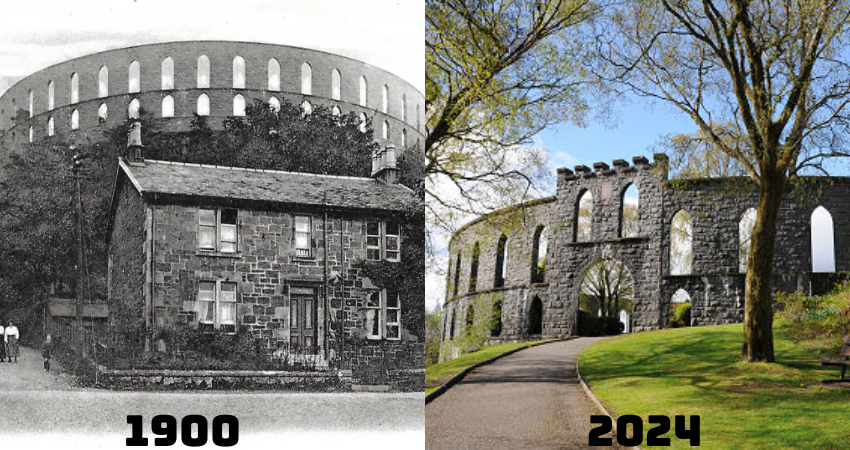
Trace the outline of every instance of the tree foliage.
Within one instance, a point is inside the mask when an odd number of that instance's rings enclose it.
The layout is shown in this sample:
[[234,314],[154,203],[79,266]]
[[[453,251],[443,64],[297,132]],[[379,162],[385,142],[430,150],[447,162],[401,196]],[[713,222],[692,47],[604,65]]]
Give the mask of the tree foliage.
[[534,135],[549,125],[569,120],[581,123],[588,108],[580,86],[586,75],[581,64],[583,51],[581,27],[599,11],[592,2],[581,0],[512,0],[497,2],[474,0],[426,0],[426,115],[427,133],[425,148],[429,220],[433,225],[451,228],[458,215],[488,211],[524,196],[535,181],[549,175],[545,169],[546,153],[541,149],[527,146]]
[[850,96],[850,68],[842,51],[846,42],[850,5],[838,0],[731,1],[695,0],[640,0],[613,8],[597,41],[603,76],[635,93],[670,104],[691,118],[711,145],[734,159],[760,189],[747,270],[744,341],[741,356],[748,361],[774,361],[770,283],[778,212],[785,188],[803,170],[826,171],[829,158],[848,155],[842,133],[848,124],[846,109]]

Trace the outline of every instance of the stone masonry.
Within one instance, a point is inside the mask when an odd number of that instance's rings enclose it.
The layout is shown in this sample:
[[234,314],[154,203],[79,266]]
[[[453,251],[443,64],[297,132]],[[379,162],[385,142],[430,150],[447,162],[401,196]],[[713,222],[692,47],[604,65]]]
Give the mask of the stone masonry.
[[[473,307],[475,323],[489,320],[494,303],[501,300],[502,331],[490,340],[520,340],[528,338],[531,299],[538,297],[542,303],[542,337],[576,335],[580,285],[587,269],[599,260],[617,259],[627,267],[635,282],[633,321],[634,331],[664,328],[670,322],[671,298],[676,291],[684,288],[692,302],[692,325],[731,323],[743,320],[744,275],[738,269],[739,223],[744,212],[757,204],[757,188],[744,178],[668,180],[666,155],[656,154],[652,162],[642,157],[635,157],[632,164],[616,159],[612,167],[605,163],[559,170],[556,196],[516,205],[473,220],[454,235],[450,243],[443,342],[449,343],[464,335],[468,311]],[[836,271],[850,270],[850,211],[845,206],[850,199],[850,178],[804,177],[786,192],[779,218],[773,282],[774,290],[812,292],[813,286],[825,284],[829,274],[812,273],[811,218],[814,209],[822,205],[831,215],[833,222]],[[691,215],[693,264],[689,275],[670,275],[671,220],[681,209]],[[639,231],[636,237],[620,237],[623,194],[633,184],[639,190]],[[545,279],[541,282],[531,282],[533,237],[537,226],[545,226],[548,243]],[[593,198],[590,241],[576,242],[578,200],[588,190]],[[498,241],[503,234],[509,239],[504,287],[494,287]],[[480,250],[476,291],[469,292],[473,248],[477,242]],[[455,357],[458,349],[445,345],[443,359]]]

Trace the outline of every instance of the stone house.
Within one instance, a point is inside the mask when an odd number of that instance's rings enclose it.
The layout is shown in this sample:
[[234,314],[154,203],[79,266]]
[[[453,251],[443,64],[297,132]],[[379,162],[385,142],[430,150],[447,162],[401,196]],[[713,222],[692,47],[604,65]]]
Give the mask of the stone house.
[[398,183],[393,148],[374,161],[372,178],[333,176],[146,160],[142,157],[137,127],[131,135],[131,159],[120,158],[109,219],[108,291],[110,328],[122,330],[130,324],[143,332],[145,351],[169,351],[165,342],[157,337],[157,330],[184,325],[214,332],[247,333],[260,341],[269,355],[313,355],[321,366],[356,370],[374,364],[400,369],[420,370],[424,364],[423,330],[413,329],[403,321],[403,308],[422,307],[421,293],[389,292],[376,286],[354,266],[361,260],[399,261],[404,243],[400,213],[416,201],[411,191]]

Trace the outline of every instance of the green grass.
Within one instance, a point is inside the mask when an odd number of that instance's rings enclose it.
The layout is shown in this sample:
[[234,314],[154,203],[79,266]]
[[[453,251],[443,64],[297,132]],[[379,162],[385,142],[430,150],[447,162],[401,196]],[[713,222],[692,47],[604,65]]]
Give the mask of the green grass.
[[542,341],[535,341],[516,343],[499,344],[491,346],[486,346],[475,352],[464,355],[455,359],[436,364],[426,367],[425,372],[425,382],[426,394],[429,394],[452,377],[458,374],[468,367],[475,364],[516,349],[525,347],[542,342],[548,342],[552,340],[546,340]]
[[[648,428],[647,415],[700,415],[701,448],[850,448],[850,387],[843,383],[824,385],[821,381],[839,378],[839,369],[823,368],[817,364],[818,357],[833,356],[809,345],[797,344],[785,338],[780,329],[775,334],[776,364],[748,364],[739,362],[743,332],[741,324],[652,331],[608,339],[590,347],[581,355],[580,370],[596,395],[614,415],[637,414],[644,418],[644,434]],[[673,447],[688,447],[688,441],[678,440],[672,430],[664,436],[670,438]]]

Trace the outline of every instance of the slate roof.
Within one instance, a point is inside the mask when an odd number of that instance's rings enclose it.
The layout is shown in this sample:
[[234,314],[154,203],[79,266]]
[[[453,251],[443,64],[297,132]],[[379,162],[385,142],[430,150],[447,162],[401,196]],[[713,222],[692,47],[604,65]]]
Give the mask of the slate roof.
[[397,211],[403,210],[415,201],[413,192],[402,185],[387,185],[380,181],[370,178],[335,176],[193,164],[151,160],[145,160],[144,165],[129,163],[121,158],[119,165],[135,187],[142,195],[161,194],[183,197],[192,196],[307,205],[325,205],[346,208]]

